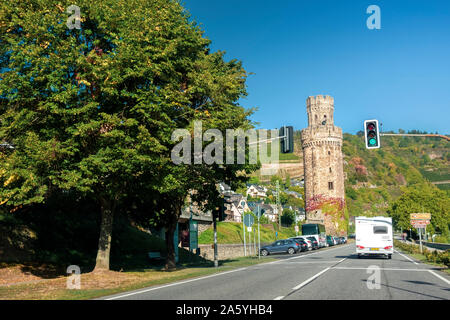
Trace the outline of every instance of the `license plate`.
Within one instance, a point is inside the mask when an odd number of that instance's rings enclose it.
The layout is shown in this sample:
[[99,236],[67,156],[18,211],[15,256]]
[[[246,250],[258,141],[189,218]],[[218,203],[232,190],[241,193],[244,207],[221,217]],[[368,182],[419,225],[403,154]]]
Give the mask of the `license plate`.
[[380,249],[378,248],[370,248],[371,251],[377,251]]

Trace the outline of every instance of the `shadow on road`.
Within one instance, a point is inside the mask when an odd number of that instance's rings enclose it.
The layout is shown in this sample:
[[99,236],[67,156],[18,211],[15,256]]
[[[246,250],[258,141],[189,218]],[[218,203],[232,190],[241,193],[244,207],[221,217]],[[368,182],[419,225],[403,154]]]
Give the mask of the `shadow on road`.
[[[398,287],[384,284],[379,284],[389,289],[395,289],[410,293],[417,294],[422,296],[429,297],[434,299],[443,300],[448,300],[447,298],[439,297],[431,295],[416,291],[414,291]],[[363,280],[361,281],[365,282],[368,280]],[[432,284],[433,286],[437,286],[438,285]],[[406,281],[406,280],[404,281],[409,282],[411,281]],[[440,285],[439,287],[441,287]]]

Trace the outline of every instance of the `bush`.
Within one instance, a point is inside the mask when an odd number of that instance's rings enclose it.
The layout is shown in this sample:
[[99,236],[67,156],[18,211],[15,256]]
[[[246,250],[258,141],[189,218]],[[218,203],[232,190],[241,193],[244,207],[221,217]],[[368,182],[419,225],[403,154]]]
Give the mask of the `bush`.
[[[450,266],[450,249],[443,252],[440,252],[436,250],[428,250],[427,248],[423,248],[423,253],[422,253],[427,261],[439,264],[442,264],[449,268]],[[420,254],[420,248],[418,245],[410,244],[406,244],[399,241],[395,241],[395,246],[405,252],[410,253],[416,254]]]

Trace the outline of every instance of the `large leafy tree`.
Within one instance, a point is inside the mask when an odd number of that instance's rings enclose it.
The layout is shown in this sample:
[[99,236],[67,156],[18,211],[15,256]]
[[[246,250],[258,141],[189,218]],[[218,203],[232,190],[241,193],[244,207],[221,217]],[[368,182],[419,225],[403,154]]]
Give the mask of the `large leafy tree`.
[[[252,170],[253,166],[231,165],[175,165],[170,159],[170,151],[174,144],[170,136],[176,128],[192,128],[193,120],[202,120],[205,128],[249,128],[248,112],[238,105],[237,100],[245,95],[245,83],[246,73],[238,61],[224,62],[222,52],[209,53],[209,41],[202,36],[202,32],[189,18],[180,4],[171,0],[133,0],[77,1],[81,14],[81,29],[68,29],[66,22],[70,14],[65,11],[73,1],[28,0],[24,1],[15,0],[0,3],[0,140],[15,147],[2,152],[3,161],[0,165],[0,203],[9,208],[36,203],[44,203],[52,193],[67,190],[95,198],[100,205],[102,218],[96,266],[96,270],[108,269],[113,219],[116,209],[128,199],[138,195],[141,202],[150,205],[148,212],[155,213],[154,218],[167,228],[167,239],[172,239],[178,217],[187,195],[192,190],[196,190],[192,198],[210,209],[217,205],[216,182],[234,177],[240,172]],[[168,267],[174,267],[173,243],[168,241]]]
[[393,218],[393,221],[397,228],[407,229],[411,229],[410,218],[410,213],[415,213],[424,212],[431,213],[431,222],[429,226],[427,226],[427,232],[436,233],[440,233],[447,237],[449,236],[450,208],[450,200],[445,192],[431,185],[425,183],[402,189],[403,193],[397,200],[393,202],[391,206],[388,210],[388,214]]

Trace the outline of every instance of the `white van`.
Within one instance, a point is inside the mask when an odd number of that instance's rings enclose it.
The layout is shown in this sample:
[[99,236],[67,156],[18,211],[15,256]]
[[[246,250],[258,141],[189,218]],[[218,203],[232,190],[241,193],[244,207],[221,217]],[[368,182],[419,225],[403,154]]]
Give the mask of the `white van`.
[[355,217],[356,245],[356,252],[359,258],[363,255],[386,255],[390,260],[393,253],[393,242],[392,219],[391,217],[362,217]]

